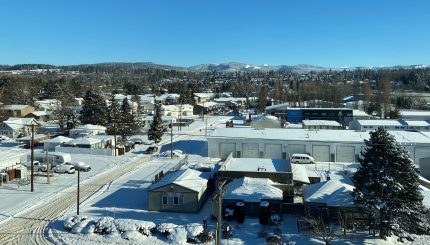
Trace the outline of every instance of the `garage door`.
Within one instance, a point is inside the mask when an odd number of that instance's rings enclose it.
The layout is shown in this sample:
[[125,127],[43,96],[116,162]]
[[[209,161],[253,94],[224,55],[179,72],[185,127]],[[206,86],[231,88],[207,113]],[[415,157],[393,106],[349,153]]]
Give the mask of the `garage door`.
[[329,146],[321,145],[314,145],[312,148],[312,155],[315,160],[315,161],[324,162],[329,162],[330,160],[330,150]]
[[430,157],[430,147],[415,147],[414,158],[414,162],[418,167],[419,163],[419,159],[422,158],[426,157]]
[[259,145],[256,143],[243,143],[242,146],[242,157],[245,158],[259,158]]
[[288,145],[288,152],[290,156],[295,153],[299,153],[304,154],[306,153],[306,146],[303,144],[290,144],[292,145]]
[[223,159],[227,158],[230,153],[233,152],[233,156],[235,156],[236,148],[236,147],[235,143],[220,143],[220,151],[219,149],[220,154],[220,158]]
[[280,144],[265,144],[264,158],[278,159],[282,159],[282,145]]
[[336,149],[336,162],[355,162],[355,150],[354,146],[337,146]]

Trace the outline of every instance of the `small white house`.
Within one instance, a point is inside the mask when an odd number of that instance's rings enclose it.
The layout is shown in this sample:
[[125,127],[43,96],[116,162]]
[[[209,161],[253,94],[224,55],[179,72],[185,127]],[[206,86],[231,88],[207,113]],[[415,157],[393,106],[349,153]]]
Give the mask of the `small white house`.
[[72,138],[84,137],[85,136],[101,134],[106,133],[106,127],[98,125],[86,124],[87,125],[82,125],[70,130],[69,132],[69,136]]
[[179,114],[181,116],[189,116],[193,115],[193,106],[188,104],[184,104],[180,105],[162,105],[161,110],[163,115],[166,116],[171,116],[175,118],[179,118]]
[[10,138],[16,138],[23,135],[29,135],[31,131],[31,126],[29,125],[38,125],[38,121],[33,118],[16,118],[12,117],[7,120],[0,123],[0,135],[2,135],[6,136]]
[[72,138],[61,136],[57,136],[59,137],[52,138],[44,141],[44,149],[46,149],[49,151],[55,151],[55,147],[65,143],[69,142],[73,140]]

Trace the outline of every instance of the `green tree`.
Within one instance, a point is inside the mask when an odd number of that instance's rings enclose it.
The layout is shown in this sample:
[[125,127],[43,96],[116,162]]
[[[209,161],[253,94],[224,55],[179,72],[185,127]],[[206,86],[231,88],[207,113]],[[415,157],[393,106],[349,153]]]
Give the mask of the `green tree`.
[[120,111],[120,107],[118,103],[115,98],[115,94],[113,92],[109,100],[108,115],[108,121],[107,132],[110,134],[117,134],[117,129],[118,125],[120,122],[121,115]]
[[148,132],[148,139],[150,140],[154,140],[155,143],[159,143],[161,140],[164,133],[163,120],[162,122],[161,111],[161,106],[160,102],[157,101],[155,105],[155,115],[153,116],[153,120],[150,125],[150,128]]
[[135,130],[133,117],[132,113],[132,109],[129,103],[129,101],[127,97],[126,96],[122,102],[120,109],[120,119],[118,125],[118,129],[119,135],[121,135],[122,140],[125,142],[127,138],[133,134]]
[[408,233],[414,233],[421,234],[429,230],[428,220],[424,217],[425,209],[422,203],[423,198],[419,190],[418,176],[415,170],[414,165],[409,156],[407,151],[383,128],[378,128],[377,130],[370,133],[370,139],[365,141],[366,147],[359,161],[361,165],[353,177],[355,183],[354,198],[355,203],[365,211],[369,217],[369,226],[375,230],[379,230],[379,237],[384,238],[393,234],[402,237],[409,237]]
[[80,113],[80,120],[82,124],[91,124],[107,126],[108,124],[108,109],[105,101],[101,95],[97,93],[92,92],[92,90],[88,90],[85,95],[84,98],[82,109]]

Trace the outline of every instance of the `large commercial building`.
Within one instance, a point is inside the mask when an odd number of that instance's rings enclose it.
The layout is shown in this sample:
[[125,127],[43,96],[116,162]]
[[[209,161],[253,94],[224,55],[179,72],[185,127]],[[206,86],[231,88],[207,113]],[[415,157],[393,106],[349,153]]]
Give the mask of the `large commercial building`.
[[[369,131],[337,130],[318,130],[296,129],[276,129],[272,128],[268,129],[240,128],[218,128],[208,139],[208,156],[211,157],[225,159],[232,151],[235,158],[257,158],[288,159],[293,153],[305,153],[314,157],[317,162],[356,162],[361,152],[365,147],[364,140],[370,138]],[[425,132],[389,131],[400,144],[404,146],[418,166],[420,158],[430,157],[430,133]]]

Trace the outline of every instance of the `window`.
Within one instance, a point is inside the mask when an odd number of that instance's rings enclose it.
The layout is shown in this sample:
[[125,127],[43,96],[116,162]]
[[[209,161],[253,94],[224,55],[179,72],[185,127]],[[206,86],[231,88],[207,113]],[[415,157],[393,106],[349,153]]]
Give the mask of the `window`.
[[183,195],[182,193],[168,192],[164,192],[162,195],[162,205],[183,205]]

